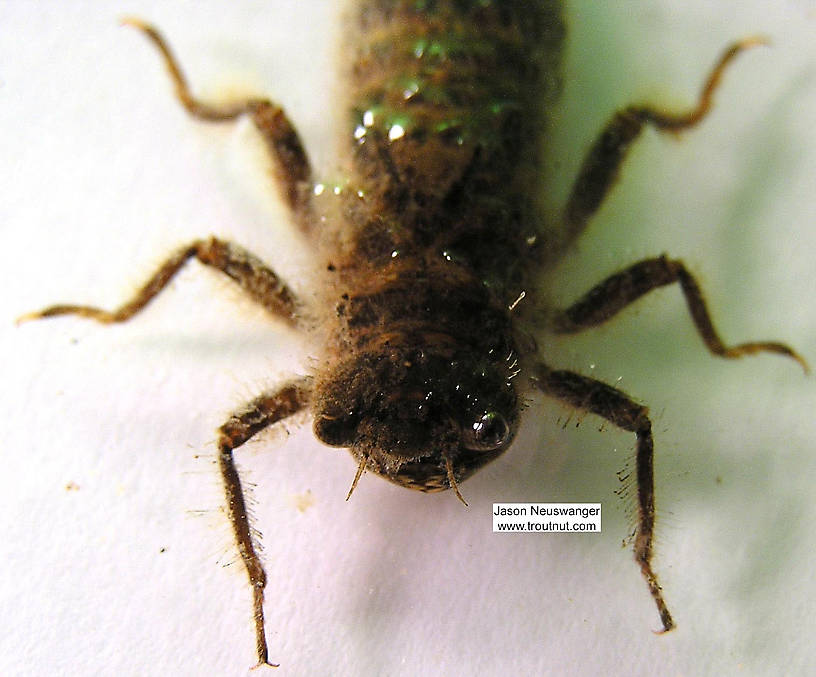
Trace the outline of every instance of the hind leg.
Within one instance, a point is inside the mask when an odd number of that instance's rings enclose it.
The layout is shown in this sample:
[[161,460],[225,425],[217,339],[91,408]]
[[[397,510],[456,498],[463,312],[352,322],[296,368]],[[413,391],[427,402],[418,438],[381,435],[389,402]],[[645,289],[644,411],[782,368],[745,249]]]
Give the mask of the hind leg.
[[676,113],[661,110],[655,107],[646,105],[632,105],[616,113],[607,124],[592,146],[575,181],[564,212],[565,244],[574,241],[583,231],[617,181],[622,166],[632,145],[647,125],[651,125],[660,131],[677,133],[695,127],[705,118],[711,109],[714,94],[726,68],[735,57],[745,50],[766,43],[760,38],[750,37],[735,43],[725,50],[705,81],[696,106],[684,112]]
[[266,99],[250,99],[229,104],[216,105],[205,102],[193,96],[178,62],[167,43],[156,28],[136,18],[127,18],[122,22],[141,31],[160,52],[174,86],[177,99],[192,116],[201,120],[212,122],[230,121],[243,115],[248,115],[265,141],[268,149],[275,161],[278,169],[276,180],[281,193],[302,229],[307,230],[310,224],[310,209],[311,167],[302,143],[293,125],[279,105]]

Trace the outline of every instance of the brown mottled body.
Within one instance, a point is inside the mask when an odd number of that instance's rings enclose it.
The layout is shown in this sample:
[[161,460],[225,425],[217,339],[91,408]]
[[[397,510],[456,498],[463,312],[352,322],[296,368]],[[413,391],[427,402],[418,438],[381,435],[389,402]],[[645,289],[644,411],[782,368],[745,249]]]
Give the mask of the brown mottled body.
[[[548,104],[557,94],[564,29],[557,2],[427,2],[373,0],[355,5],[343,52],[351,55],[348,86],[352,170],[339,247],[329,253],[333,271],[328,365],[316,378],[316,432],[325,441],[351,448],[361,465],[399,484],[428,492],[449,488],[495,457],[510,441],[517,425],[519,393],[513,380],[519,370],[511,304],[525,290],[539,221],[536,208],[541,133]],[[486,423],[496,441],[463,440]],[[346,430],[336,431],[338,417]]]
[[[350,52],[348,129],[350,177],[343,191],[313,185],[309,161],[292,123],[276,103],[259,98],[220,107],[195,99],[165,41],[154,28],[134,18],[125,22],[141,30],[162,53],[180,101],[193,117],[216,122],[249,115],[277,164],[277,185],[301,232],[314,246],[324,285],[315,307],[307,307],[276,274],[242,247],[213,238],[195,241],[169,258],[131,300],[111,312],[90,306],[58,305],[22,317],[27,320],[71,313],[106,323],[127,321],[147,305],[191,257],[226,274],[275,317],[301,329],[324,332],[325,348],[314,375],[285,384],[254,399],[219,428],[218,461],[235,541],[252,586],[258,662],[269,664],[263,610],[266,580],[232,452],[263,429],[310,407],[316,436],[326,444],[349,448],[359,464],[351,490],[366,469],[398,484],[427,492],[452,488],[461,500],[458,483],[509,448],[517,429],[523,391],[521,373],[543,393],[601,417],[636,436],[637,507],[634,554],[658,608],[664,631],[674,626],[651,563],[654,520],[653,440],[648,409],[613,387],[576,373],[550,368],[536,354],[522,354],[516,332],[518,309],[532,299],[529,272],[543,261],[554,261],[581,232],[614,184],[630,146],[646,125],[675,132],[695,126],[710,109],[712,95],[727,64],[741,51],[760,42],[753,38],[733,44],[715,65],[694,109],[673,114],[648,106],[629,106],[614,115],[590,150],[564,210],[560,240],[548,239],[538,213],[540,143],[544,143],[547,111],[559,91],[559,67],[564,31],[558,2],[515,0],[368,0],[354,4],[346,50]],[[805,360],[785,344],[761,341],[728,347],[717,334],[698,285],[681,261],[663,256],[643,260],[606,279],[569,308],[548,312],[550,330],[570,334],[600,324],[654,288],[678,282],[698,332],[711,353],[728,358],[769,351],[793,358],[807,371]],[[333,220],[322,217],[322,192],[341,195]]]

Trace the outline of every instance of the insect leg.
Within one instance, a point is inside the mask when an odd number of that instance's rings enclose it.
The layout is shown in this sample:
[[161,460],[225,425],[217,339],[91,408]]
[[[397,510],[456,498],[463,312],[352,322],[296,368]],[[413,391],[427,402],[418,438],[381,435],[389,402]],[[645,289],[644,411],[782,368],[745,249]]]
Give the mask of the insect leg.
[[128,301],[115,310],[109,311],[89,306],[69,305],[56,305],[21,316],[17,322],[68,314],[80,315],[104,323],[125,322],[147,305],[170,281],[173,277],[190,258],[195,257],[204,264],[218,269],[233,279],[256,301],[274,315],[294,326],[297,321],[296,312],[297,302],[289,287],[270,269],[265,266],[260,260],[240,246],[214,238],[199,240],[176,252],[171,258],[164,262],[143,287]]
[[566,232],[566,242],[570,242],[580,235],[590,219],[600,206],[617,179],[623,162],[632,144],[639,136],[645,125],[650,124],[659,130],[677,133],[695,126],[710,112],[713,97],[726,67],[738,54],[747,49],[765,43],[762,38],[750,37],[735,43],[725,50],[706,80],[695,108],[681,113],[666,112],[650,106],[633,105],[617,112],[607,124],[588,153],[574,185],[564,213]]
[[253,604],[258,664],[269,664],[265,632],[263,606],[266,575],[258,553],[259,549],[250,526],[243,489],[233,458],[233,451],[263,429],[300,411],[307,405],[310,395],[310,384],[305,379],[284,386],[276,392],[264,394],[251,401],[240,411],[232,415],[226,423],[219,428],[218,449],[218,463],[224,486],[228,516],[239,552],[248,574],[253,593]]
[[232,120],[244,114],[249,115],[264,139],[270,152],[276,159],[281,171],[278,180],[288,205],[296,215],[304,216],[301,225],[305,228],[310,222],[305,216],[309,210],[309,191],[305,188],[310,185],[311,168],[302,143],[294,127],[280,106],[266,99],[249,99],[245,101],[220,105],[209,104],[194,97],[191,93],[185,77],[176,58],[163,37],[156,28],[136,18],[125,18],[123,24],[137,28],[149,39],[160,52],[175,87],[176,97],[191,115],[201,120],[217,122]]
[[715,329],[699,285],[680,260],[660,256],[637,263],[624,270],[609,277],[586,293],[581,299],[566,309],[556,313],[552,320],[552,328],[558,333],[573,333],[601,324],[650,291],[669,284],[679,283],[687,303],[688,308],[696,328],[711,353],[726,358],[736,358],[761,352],[770,352],[780,354],[797,361],[807,374],[809,370],[806,360],[788,346],[777,342],[751,342],[728,347],[724,344]]
[[599,381],[568,371],[556,371],[539,362],[535,368],[533,384],[545,394],[601,417],[620,428],[636,434],[636,456],[638,521],[634,547],[634,553],[658,610],[664,631],[672,630],[674,623],[662,595],[660,586],[651,565],[653,536],[655,519],[653,461],[653,441],[648,409],[632,401],[628,395]]

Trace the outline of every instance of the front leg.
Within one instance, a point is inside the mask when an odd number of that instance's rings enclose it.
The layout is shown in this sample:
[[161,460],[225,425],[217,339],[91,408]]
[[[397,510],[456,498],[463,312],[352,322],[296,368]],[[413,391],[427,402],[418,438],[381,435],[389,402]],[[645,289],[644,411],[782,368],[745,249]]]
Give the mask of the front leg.
[[225,492],[227,512],[237,547],[247,572],[253,592],[253,614],[255,627],[258,664],[277,665],[269,663],[266,639],[263,606],[266,575],[258,553],[258,549],[249,520],[243,488],[233,458],[233,451],[263,429],[300,411],[307,406],[311,393],[311,386],[308,380],[304,379],[285,386],[273,393],[262,395],[247,404],[245,408],[231,416],[227,422],[219,428],[218,449],[218,464]]
[[88,306],[61,304],[23,315],[17,319],[18,323],[31,320],[68,314],[78,315],[104,323],[125,322],[141,310],[165,287],[188,260],[194,257],[204,264],[219,270],[237,282],[247,294],[272,314],[293,326],[297,324],[297,301],[288,286],[256,257],[242,247],[214,238],[199,240],[177,251],[171,258],[164,262],[143,287],[129,300],[113,311]]
[[535,368],[533,383],[541,392],[581,410],[587,411],[603,418],[621,429],[636,433],[637,515],[638,521],[634,546],[634,554],[657,607],[664,631],[672,630],[674,622],[663,598],[660,586],[651,565],[655,516],[653,454],[654,448],[648,409],[636,403],[625,393],[601,382],[569,371],[556,371],[540,363]]

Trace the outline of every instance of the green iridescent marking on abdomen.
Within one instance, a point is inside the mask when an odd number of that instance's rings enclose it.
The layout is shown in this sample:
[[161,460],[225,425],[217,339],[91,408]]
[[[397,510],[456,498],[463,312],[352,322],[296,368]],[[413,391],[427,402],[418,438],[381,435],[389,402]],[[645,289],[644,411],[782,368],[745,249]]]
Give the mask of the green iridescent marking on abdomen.
[[[476,143],[491,145],[496,142],[495,136],[507,112],[521,109],[524,93],[514,65],[530,57],[516,34],[483,36],[480,26],[463,24],[456,33],[449,24],[441,30],[435,26],[431,15],[423,22],[395,22],[382,29],[362,51],[363,76],[358,78],[353,107],[355,137],[359,140],[372,128],[383,138],[393,140],[407,136],[426,138],[430,135],[441,135],[457,144]],[[416,31],[425,31],[418,38]]]

